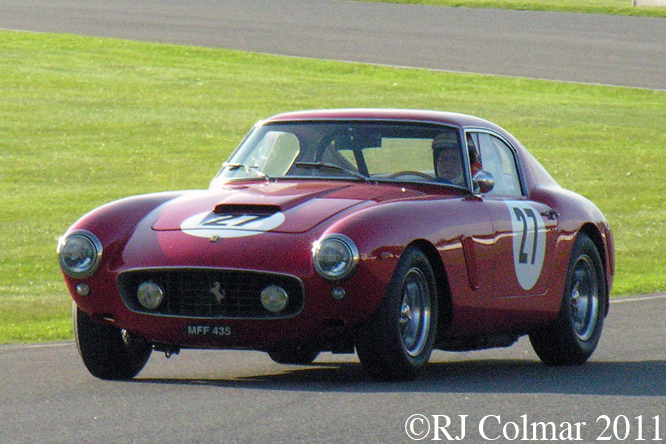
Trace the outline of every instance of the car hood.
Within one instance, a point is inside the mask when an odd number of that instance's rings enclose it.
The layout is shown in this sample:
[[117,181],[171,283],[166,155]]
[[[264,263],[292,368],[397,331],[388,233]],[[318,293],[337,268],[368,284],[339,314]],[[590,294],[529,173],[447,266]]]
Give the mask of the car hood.
[[234,184],[203,191],[192,191],[164,204],[152,226],[155,231],[183,231],[196,237],[240,237],[269,231],[280,233],[298,233],[305,232],[335,215],[350,209],[356,210],[391,200],[424,197],[422,192],[401,187],[360,183],[323,181],[306,182],[266,182],[246,184]]

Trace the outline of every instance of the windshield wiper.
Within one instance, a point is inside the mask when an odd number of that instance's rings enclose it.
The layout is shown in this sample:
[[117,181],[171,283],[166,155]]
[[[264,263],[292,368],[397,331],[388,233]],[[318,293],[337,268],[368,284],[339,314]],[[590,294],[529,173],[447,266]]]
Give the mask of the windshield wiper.
[[258,166],[254,165],[255,166],[248,166],[243,164],[235,163],[225,163],[223,164],[223,168],[228,168],[232,171],[243,168],[247,172],[252,172],[259,176],[267,181],[273,180],[267,175],[260,170]]
[[301,168],[326,169],[330,169],[348,174],[365,181],[369,181],[369,178],[358,172],[353,170],[351,170],[335,164],[323,162],[296,162],[294,165]]

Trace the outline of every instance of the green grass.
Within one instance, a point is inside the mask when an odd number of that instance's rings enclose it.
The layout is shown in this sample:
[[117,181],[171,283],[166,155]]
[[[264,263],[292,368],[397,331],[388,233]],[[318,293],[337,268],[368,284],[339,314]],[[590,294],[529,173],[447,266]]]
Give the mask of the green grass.
[[607,215],[616,233],[618,270],[614,294],[654,292],[666,289],[666,234],[662,228],[666,215],[663,152],[666,142],[666,92],[384,67],[263,55],[232,51],[69,36],[0,31],[0,274],[0,343],[65,339],[70,337],[70,300],[58,268],[55,253],[56,240],[76,219],[95,207],[124,196],[157,191],[206,187],[223,161],[255,121],[278,112],[299,109],[334,107],[394,107],[440,109],[474,114],[492,120],[514,133],[548,168],[560,184],[590,197]]
[[632,0],[355,0],[359,1],[393,3],[430,5],[454,7],[485,8],[521,10],[529,10],[605,14],[653,17],[666,17],[666,7],[634,7]]

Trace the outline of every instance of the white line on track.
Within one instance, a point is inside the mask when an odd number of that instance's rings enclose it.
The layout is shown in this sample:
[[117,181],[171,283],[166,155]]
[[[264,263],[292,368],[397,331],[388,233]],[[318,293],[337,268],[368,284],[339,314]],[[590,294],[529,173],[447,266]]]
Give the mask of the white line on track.
[[49,343],[39,344],[6,344],[4,345],[0,344],[0,352],[4,351],[13,350],[21,350],[37,348],[45,348],[64,347],[73,345],[75,343],[72,341],[68,342]]
[[653,294],[648,294],[633,296],[619,298],[615,299],[611,299],[611,303],[619,303],[634,302],[650,300],[662,299],[666,299],[666,293],[655,293]]

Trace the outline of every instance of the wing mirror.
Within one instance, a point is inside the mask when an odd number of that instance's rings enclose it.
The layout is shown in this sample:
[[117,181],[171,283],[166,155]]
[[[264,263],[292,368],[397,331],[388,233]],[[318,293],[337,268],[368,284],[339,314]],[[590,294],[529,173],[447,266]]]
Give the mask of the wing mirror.
[[495,184],[495,180],[492,174],[483,170],[476,173],[473,177],[473,184],[475,193],[486,193],[490,191],[494,188]]

